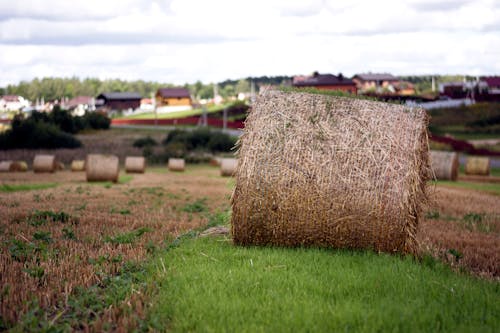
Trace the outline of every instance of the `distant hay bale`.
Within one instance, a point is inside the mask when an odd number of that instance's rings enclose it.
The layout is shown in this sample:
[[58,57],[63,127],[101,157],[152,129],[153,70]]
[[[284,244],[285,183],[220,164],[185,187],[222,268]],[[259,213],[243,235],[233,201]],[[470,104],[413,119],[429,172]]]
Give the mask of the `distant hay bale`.
[[468,175],[479,175],[488,176],[490,173],[490,159],[486,157],[468,157],[466,161],[465,169],[465,173]]
[[85,162],[86,176],[88,182],[97,181],[107,181],[118,182],[119,172],[119,160],[117,156],[111,155],[88,154]]
[[174,158],[169,158],[168,163],[168,169],[171,171],[184,171],[185,169],[185,161],[184,159]]
[[11,167],[13,163],[13,161],[0,161],[0,172],[12,172]]
[[238,161],[236,158],[222,158],[220,163],[221,167],[221,176],[230,176],[228,177],[234,176],[237,167]]
[[33,162],[33,171],[36,173],[51,173],[55,172],[57,167],[57,163],[54,155],[36,155]]
[[28,168],[27,162],[23,161],[13,161],[11,165],[11,171],[18,172],[25,172],[29,169]]
[[458,176],[458,170],[459,164],[458,155],[456,152],[434,151],[430,151],[430,157],[431,167],[435,176],[437,180],[449,180],[456,181]]
[[71,164],[71,171],[74,172],[85,171],[85,160],[73,160]]
[[145,171],[146,165],[146,161],[144,157],[140,157],[140,156],[136,157],[128,156],[125,160],[125,169],[127,173],[144,173]]
[[220,157],[212,157],[210,160],[210,165],[215,166],[220,166],[221,164],[221,162],[222,158]]
[[244,134],[240,137],[235,190],[232,199],[232,232],[234,243],[240,245],[312,246],[343,248],[366,248],[389,252],[413,252],[417,250],[416,235],[421,212],[421,205],[426,199],[426,183],[430,176],[427,129],[428,117],[424,109],[351,98],[293,92],[267,91],[258,98],[246,120]]

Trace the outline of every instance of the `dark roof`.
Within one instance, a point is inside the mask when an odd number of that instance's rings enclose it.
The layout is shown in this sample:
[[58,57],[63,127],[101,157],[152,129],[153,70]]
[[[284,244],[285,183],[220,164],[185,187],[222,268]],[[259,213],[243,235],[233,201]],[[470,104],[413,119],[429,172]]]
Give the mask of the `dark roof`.
[[5,95],[0,98],[7,102],[15,102],[19,101],[19,97],[16,95]]
[[481,80],[486,82],[487,83],[489,87],[500,87],[500,76],[492,76],[488,77],[482,77]]
[[106,93],[102,93],[98,96],[96,97],[99,99],[103,98],[107,100],[139,100],[142,98],[140,94],[135,92],[108,92]]
[[184,88],[159,88],[157,94],[158,94],[163,97],[169,98],[173,98],[184,97],[190,98],[190,94],[188,89]]
[[354,82],[352,80],[342,76],[343,75],[336,76],[332,74],[319,74],[315,73],[313,76],[305,77],[298,77],[294,78],[293,85],[299,87],[315,86],[336,85],[354,85]]
[[66,104],[66,106],[71,107],[77,106],[81,104],[91,104],[93,99],[93,97],[89,96],[78,96],[69,100]]
[[354,76],[354,78],[358,78],[365,81],[394,81],[399,80],[399,78],[388,73],[361,73],[363,74],[358,74]]

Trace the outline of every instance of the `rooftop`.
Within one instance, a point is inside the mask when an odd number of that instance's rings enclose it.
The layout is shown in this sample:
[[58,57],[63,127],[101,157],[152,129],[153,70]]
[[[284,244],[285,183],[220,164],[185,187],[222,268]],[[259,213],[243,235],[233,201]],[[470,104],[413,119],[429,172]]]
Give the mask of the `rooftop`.
[[190,94],[188,89],[184,88],[159,88],[157,94],[158,94],[163,97],[168,98],[174,98],[183,97],[190,98]]

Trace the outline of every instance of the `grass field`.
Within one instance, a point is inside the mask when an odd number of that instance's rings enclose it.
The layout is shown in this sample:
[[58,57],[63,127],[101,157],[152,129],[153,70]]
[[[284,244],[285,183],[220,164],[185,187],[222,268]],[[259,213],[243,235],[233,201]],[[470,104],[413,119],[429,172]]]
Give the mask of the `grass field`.
[[169,172],[165,167],[150,168],[145,174],[128,175],[122,174],[118,183],[99,183],[95,186],[86,183],[84,173],[60,172],[54,174],[0,173],[0,187],[10,191],[0,191],[0,286],[0,328],[20,332],[89,330],[98,331],[244,331],[367,331],[474,331],[494,332],[500,324],[500,212],[499,197],[480,184],[470,189],[439,182],[433,188],[430,202],[417,237],[421,244],[421,259],[358,251],[306,248],[299,249],[235,247],[226,236],[200,238],[197,233],[208,226],[229,224],[230,198],[235,179],[220,177],[218,169],[207,165],[189,165],[184,173]]
[[[115,119],[153,119],[157,116],[158,119],[172,119],[188,117],[201,115],[204,111],[200,108],[189,110],[164,113],[158,113],[156,116],[154,112],[148,113],[143,113],[135,115],[131,115],[117,118]],[[230,105],[230,104],[215,105],[207,107],[207,113],[213,113],[222,111],[226,107]]]

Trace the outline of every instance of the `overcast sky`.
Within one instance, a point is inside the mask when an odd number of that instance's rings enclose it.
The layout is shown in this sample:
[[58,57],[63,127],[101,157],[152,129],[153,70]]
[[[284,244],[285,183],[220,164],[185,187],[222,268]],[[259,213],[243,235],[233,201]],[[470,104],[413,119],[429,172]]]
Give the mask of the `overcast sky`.
[[156,0],[0,0],[0,86],[48,76],[66,77],[70,76],[151,80],[180,84],[200,80],[206,83],[251,76],[307,74],[313,72],[354,74],[364,72],[390,72],[394,74],[500,74],[500,0],[376,0]]

